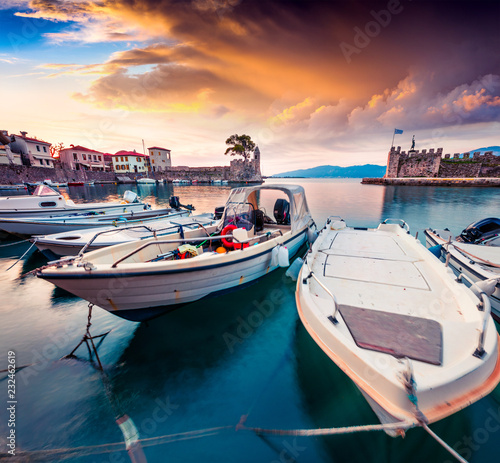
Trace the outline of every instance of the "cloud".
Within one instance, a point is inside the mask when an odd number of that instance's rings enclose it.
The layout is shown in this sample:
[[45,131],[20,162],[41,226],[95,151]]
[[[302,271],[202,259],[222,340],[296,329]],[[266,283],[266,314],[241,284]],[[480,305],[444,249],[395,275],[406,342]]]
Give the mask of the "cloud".
[[73,94],[77,100],[98,109],[124,109],[130,112],[162,112],[173,119],[191,114],[200,126],[208,120],[216,118],[224,130],[234,127],[246,133],[252,129],[263,142],[276,149],[276,156],[305,149],[323,154],[329,150],[368,145],[395,127],[428,131],[433,128],[490,124],[499,119],[500,100],[498,70],[500,66],[500,38],[497,31],[498,2],[455,2],[451,9],[448,2],[401,2],[403,9],[375,34],[369,36],[365,46],[347,62],[340,47],[342,43],[353,44],[356,32],[365,30],[387,3],[305,0],[111,0],[87,1],[35,0],[19,16],[46,19],[60,23],[56,31],[45,35],[46,39],[59,45],[61,50],[73,52],[75,46],[110,43],[122,49],[106,57],[76,64],[72,54],[67,63],[50,62],[42,67],[51,78],[62,76],[91,76],[92,80],[79,78]]

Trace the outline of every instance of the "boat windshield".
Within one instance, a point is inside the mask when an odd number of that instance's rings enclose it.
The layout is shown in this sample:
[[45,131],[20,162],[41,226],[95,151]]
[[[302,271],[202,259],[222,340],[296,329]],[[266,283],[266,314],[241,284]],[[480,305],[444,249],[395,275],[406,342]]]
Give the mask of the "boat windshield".
[[[225,207],[223,224],[225,226],[232,223],[242,228],[250,229],[246,221],[250,221],[250,228],[255,223],[258,215],[263,213],[265,223],[273,223],[291,225],[292,233],[300,229],[307,225],[312,219],[307,204],[304,191],[302,187],[294,185],[285,185],[271,186],[261,185],[263,186],[236,188],[232,190]],[[283,211],[286,217],[289,213],[289,218],[284,221],[281,213],[276,210],[278,205]]]
[[58,195],[58,193],[48,186],[43,184],[39,184],[36,188],[33,194],[35,196],[51,196]]
[[254,225],[255,217],[253,204],[246,202],[229,202],[226,204],[223,225],[225,228],[228,225],[234,225],[240,228],[244,228],[247,230],[251,230]]

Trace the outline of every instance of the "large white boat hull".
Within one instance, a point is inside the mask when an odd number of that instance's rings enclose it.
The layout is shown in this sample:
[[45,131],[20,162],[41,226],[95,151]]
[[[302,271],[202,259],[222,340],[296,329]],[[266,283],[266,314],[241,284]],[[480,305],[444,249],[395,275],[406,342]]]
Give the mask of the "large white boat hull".
[[[427,422],[431,423],[450,415],[478,400],[492,391],[500,380],[500,370],[498,337],[493,320],[477,309],[478,300],[466,286],[453,280],[445,267],[415,239],[398,226],[382,226],[375,230],[323,230],[313,246],[299,277],[296,298],[299,316],[306,329],[318,345],[353,381],[365,396],[382,423],[401,424],[400,432],[420,423],[421,418],[409,396],[403,377],[411,364],[416,385],[415,395],[419,410]],[[353,307],[379,318],[389,314],[390,335],[385,334],[385,339],[369,344],[354,334],[358,328],[346,316]],[[435,359],[414,357],[414,352],[404,352],[405,347],[414,342],[411,330],[420,330],[419,326],[431,326],[441,332],[439,336],[418,335],[424,342],[427,356],[435,355]],[[474,356],[478,346],[478,336],[483,327],[486,322],[483,356]],[[375,331],[384,332],[386,327],[371,326],[362,333],[368,340]],[[403,352],[387,347],[384,342],[394,345],[394,339],[403,347]],[[412,327],[409,332],[402,328],[409,319]],[[339,308],[336,316],[337,324],[333,322],[335,302]],[[398,431],[389,431],[389,435],[397,435]]]
[[[237,289],[253,282],[279,267],[271,264],[272,248],[284,243],[292,257],[307,240],[306,229],[301,232],[289,240],[273,240],[259,249],[248,248],[242,251],[234,251],[224,255],[208,254],[186,261],[180,261],[177,267],[163,268],[162,263],[151,264],[139,271],[130,272],[134,264],[120,264],[115,268],[108,266],[102,270],[75,273],[71,271],[51,273],[50,269],[43,270],[39,275],[57,286],[93,303],[106,310],[123,318],[134,321],[144,321],[183,305],[206,297]],[[248,254],[244,259],[239,258],[240,253]],[[199,265],[200,258],[203,266]]]

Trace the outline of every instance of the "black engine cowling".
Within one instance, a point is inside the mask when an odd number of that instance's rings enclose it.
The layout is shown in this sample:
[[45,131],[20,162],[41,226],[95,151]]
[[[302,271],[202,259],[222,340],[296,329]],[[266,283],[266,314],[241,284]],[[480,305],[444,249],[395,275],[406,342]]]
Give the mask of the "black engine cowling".
[[459,237],[457,237],[457,241],[459,241],[467,243],[478,244],[484,241],[492,238],[500,234],[500,219],[496,218],[486,218],[471,224],[462,231]]
[[290,225],[290,205],[288,201],[284,199],[277,199],[274,206],[274,216],[277,224],[286,225]]

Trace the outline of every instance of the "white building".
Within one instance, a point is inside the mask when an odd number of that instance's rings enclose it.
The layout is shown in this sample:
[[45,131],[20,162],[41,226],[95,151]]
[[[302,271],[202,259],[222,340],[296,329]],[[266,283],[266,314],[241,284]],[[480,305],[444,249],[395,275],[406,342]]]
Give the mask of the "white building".
[[132,151],[127,151],[123,150],[112,155],[113,163],[113,169],[117,174],[124,173],[144,173],[149,171],[149,156]]
[[152,171],[157,172],[161,172],[167,170],[167,168],[171,167],[171,150],[155,146],[148,148],[150,162]]
[[0,164],[13,165],[22,165],[21,155],[12,152],[9,145],[11,141],[11,139],[7,131],[0,130]]
[[106,171],[111,169],[106,166],[104,153],[89,149],[79,145],[76,146],[72,145],[68,148],[60,149],[59,158],[63,166],[63,167],[73,170]]
[[20,154],[24,162],[32,166],[41,167],[54,168],[54,160],[51,155],[50,151],[51,143],[50,143],[34,138],[27,137],[27,132],[21,132],[21,135],[12,135],[13,140],[10,144],[10,147],[13,153]]

